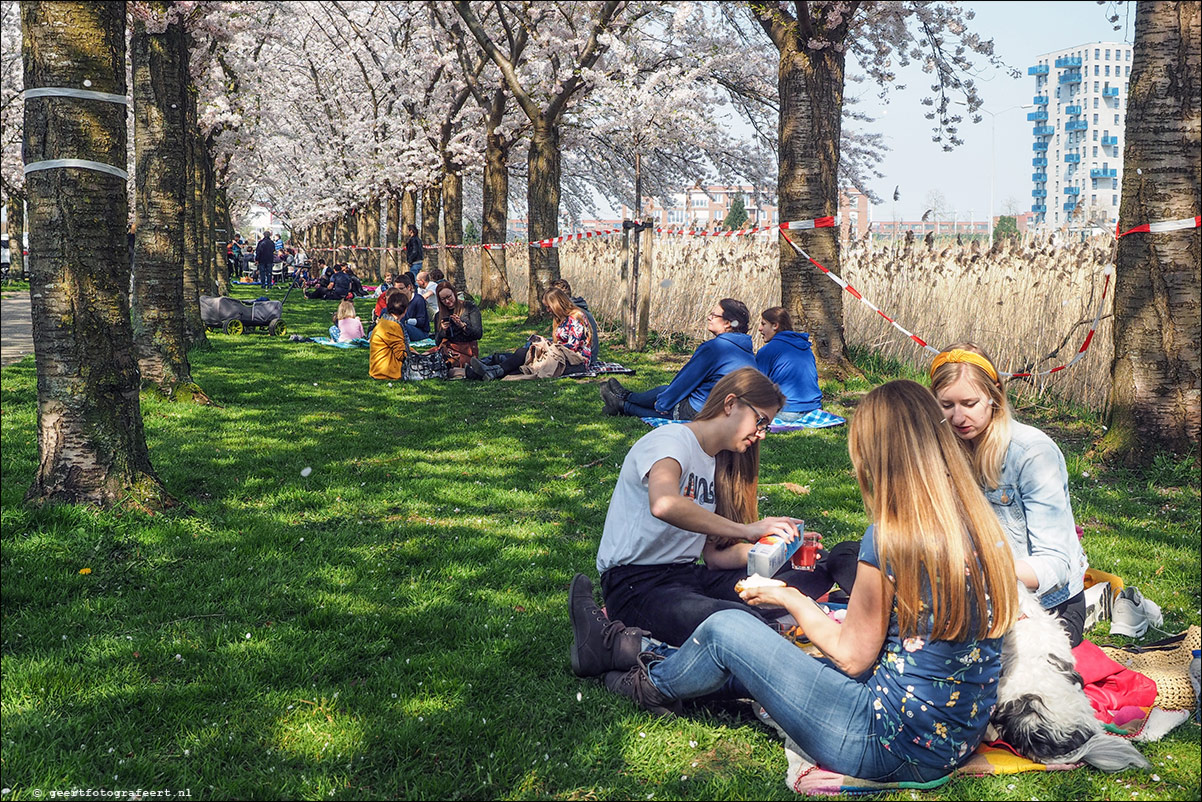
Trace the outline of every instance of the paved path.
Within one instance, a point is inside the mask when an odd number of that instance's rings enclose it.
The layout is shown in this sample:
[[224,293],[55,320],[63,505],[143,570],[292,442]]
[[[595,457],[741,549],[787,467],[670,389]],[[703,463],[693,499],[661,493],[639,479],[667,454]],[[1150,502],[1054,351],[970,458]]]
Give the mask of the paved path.
[[28,292],[5,292],[0,303],[0,365],[6,366],[19,361],[34,351],[33,347],[30,298]]

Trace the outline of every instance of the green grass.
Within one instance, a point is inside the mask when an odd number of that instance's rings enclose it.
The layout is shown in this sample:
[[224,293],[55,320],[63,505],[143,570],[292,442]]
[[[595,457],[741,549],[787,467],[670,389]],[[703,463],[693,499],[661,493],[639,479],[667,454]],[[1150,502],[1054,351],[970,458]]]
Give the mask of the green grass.
[[[780,742],[744,713],[697,710],[687,718],[659,722],[569,670],[566,588],[575,571],[594,573],[593,562],[612,486],[624,453],[646,429],[636,419],[603,417],[595,381],[380,383],[367,378],[367,352],[324,348],[256,334],[216,335],[193,358],[194,376],[220,407],[177,406],[143,395],[146,434],[155,466],[166,485],[191,511],[149,516],[132,510],[30,509],[21,502],[36,466],[36,380],[32,357],[3,370],[0,529],[2,581],[2,764],[6,799],[36,799],[35,789],[162,787],[220,799],[530,798],[789,799]],[[1101,423],[1037,406],[1018,410],[1056,433],[1068,456],[1075,507],[1092,563],[1120,574],[1165,608],[1165,631],[1176,632],[1199,620],[1199,487],[1197,463],[1164,459],[1146,473],[1116,473],[1092,462],[1086,452]],[[847,458],[844,428],[768,437],[762,458],[763,512],[800,516],[832,542],[859,535],[866,522]],[[1191,724],[1144,748],[1159,779],[1134,772],[1112,777],[1089,771],[957,781],[923,797],[935,799],[1198,798],[1199,730]],[[866,378],[825,385],[830,409],[847,414],[871,384],[893,377],[894,365],[862,359]],[[605,355],[639,369],[629,384],[640,389],[667,380],[681,356],[629,354],[611,340]],[[322,335],[335,306],[292,294],[283,316],[292,333]],[[522,308],[485,315],[485,353],[524,341]],[[793,495],[780,482],[809,485],[809,495]]]

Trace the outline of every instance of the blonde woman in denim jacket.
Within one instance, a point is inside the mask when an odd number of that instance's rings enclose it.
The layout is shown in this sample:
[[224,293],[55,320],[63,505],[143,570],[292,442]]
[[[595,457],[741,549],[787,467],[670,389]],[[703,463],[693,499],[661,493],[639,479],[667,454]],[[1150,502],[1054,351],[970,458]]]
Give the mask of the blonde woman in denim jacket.
[[978,347],[966,343],[953,346],[935,357],[931,370],[931,386],[947,421],[965,448],[981,486],[999,518],[1014,553],[1017,578],[1039,598],[1043,607],[1057,616],[1075,647],[1082,640],[1085,610],[1083,581],[1087,563],[1076,529],[1068,489],[1068,477],[1064,456],[1055,443],[1042,431],[1014,420],[1005,390],[991,359]]

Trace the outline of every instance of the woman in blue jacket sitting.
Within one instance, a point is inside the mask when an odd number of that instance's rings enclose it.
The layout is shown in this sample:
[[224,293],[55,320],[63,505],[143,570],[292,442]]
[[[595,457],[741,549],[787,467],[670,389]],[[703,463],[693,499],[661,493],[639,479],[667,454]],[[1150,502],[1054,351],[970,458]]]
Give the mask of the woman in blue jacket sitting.
[[691,358],[670,383],[637,393],[629,391],[614,378],[601,385],[600,391],[606,413],[612,415],[622,414],[640,417],[664,417],[676,420],[692,420],[705,403],[714,385],[724,376],[743,367],[757,367],[751,339],[748,333],[750,315],[744,303],[727,297],[716,304],[707,317],[707,331],[716,336],[698,347]]
[[794,331],[791,317],[785,308],[778,306],[763,311],[759,329],[765,343],[756,354],[755,358],[758,369],[780,387],[788,400],[776,417],[783,421],[799,420],[804,414],[821,407],[822,395],[819,387],[816,364],[808,333]]

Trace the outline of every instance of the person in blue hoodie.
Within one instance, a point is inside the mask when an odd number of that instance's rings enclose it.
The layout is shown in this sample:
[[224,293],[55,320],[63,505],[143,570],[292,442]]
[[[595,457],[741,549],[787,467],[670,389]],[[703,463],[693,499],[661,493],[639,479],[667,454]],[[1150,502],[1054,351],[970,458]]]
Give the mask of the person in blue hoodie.
[[758,369],[780,387],[788,400],[776,417],[783,421],[799,420],[804,414],[821,407],[822,395],[818,382],[816,364],[808,333],[794,331],[791,317],[785,308],[778,306],[763,311],[759,329],[765,343],[754,356]]
[[664,417],[676,420],[692,420],[705,403],[714,385],[727,374],[744,367],[757,368],[751,339],[748,332],[750,317],[747,307],[739,301],[727,297],[716,304],[707,317],[707,330],[715,337],[700,345],[671,383],[640,392],[631,392],[615,379],[610,379],[601,385],[600,391],[606,413],[612,415],[622,414],[640,417]]

